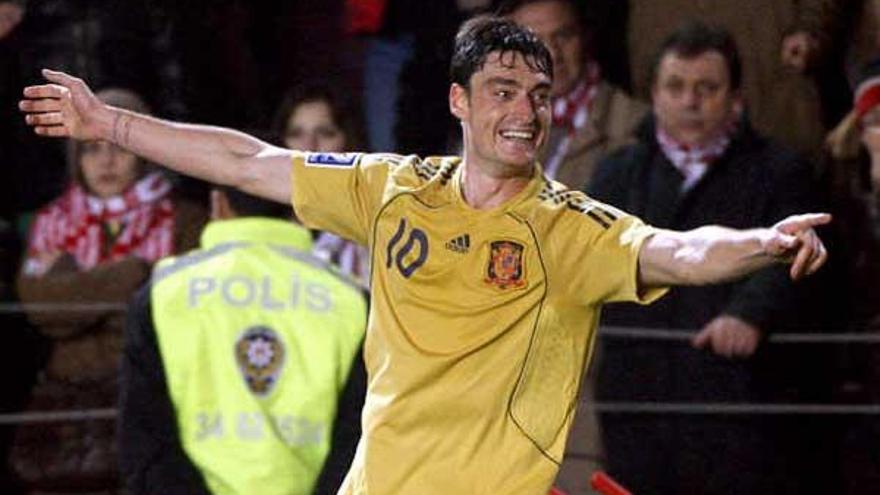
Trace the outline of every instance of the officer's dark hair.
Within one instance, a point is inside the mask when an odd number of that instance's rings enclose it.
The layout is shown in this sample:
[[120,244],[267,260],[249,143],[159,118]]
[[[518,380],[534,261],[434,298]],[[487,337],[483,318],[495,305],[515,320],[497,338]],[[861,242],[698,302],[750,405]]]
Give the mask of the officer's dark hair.
[[228,186],[217,186],[217,189],[225,195],[231,207],[237,216],[244,217],[249,217],[254,216],[288,219],[293,218],[292,208],[288,205],[264,199],[241,191],[235,188]]
[[550,53],[540,40],[530,31],[509,20],[489,15],[479,15],[463,23],[456,36],[450,68],[450,80],[469,90],[470,76],[482,69],[490,53],[497,52],[503,55],[513,52],[521,54],[528,67],[534,71],[543,73],[552,79],[553,68]]
[[651,71],[651,79],[652,85],[657,82],[660,62],[668,54],[674,54],[685,59],[691,59],[712,51],[717,52],[725,59],[728,71],[731,90],[739,90],[742,82],[742,72],[740,55],[735,41],[730,32],[722,27],[695,21],[690,21],[683,24],[664,40],[654,58]]

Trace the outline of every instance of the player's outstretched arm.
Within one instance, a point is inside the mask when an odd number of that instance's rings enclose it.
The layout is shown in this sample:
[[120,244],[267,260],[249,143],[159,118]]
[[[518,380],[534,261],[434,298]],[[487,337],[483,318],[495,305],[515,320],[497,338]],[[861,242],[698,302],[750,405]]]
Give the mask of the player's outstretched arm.
[[31,86],[24,88],[24,98],[19,105],[28,125],[32,126],[36,134],[43,136],[67,137],[79,140],[103,140],[111,142],[148,160],[179,172],[215,183],[233,186],[255,195],[285,203],[290,201],[290,151],[273,146],[238,131],[216,127],[169,122],[106,105],[97,98],[82,80],[61,72],[44,70],[43,75],[51,84]]
[[813,228],[831,222],[831,216],[827,214],[802,214],[788,217],[770,228],[738,230],[715,226],[707,226],[684,232],[662,230],[646,241],[639,254],[639,272],[640,282],[644,287],[676,285],[702,285],[733,280],[775,263],[791,263],[790,275],[794,280],[813,273],[821,267],[827,258],[827,251]]

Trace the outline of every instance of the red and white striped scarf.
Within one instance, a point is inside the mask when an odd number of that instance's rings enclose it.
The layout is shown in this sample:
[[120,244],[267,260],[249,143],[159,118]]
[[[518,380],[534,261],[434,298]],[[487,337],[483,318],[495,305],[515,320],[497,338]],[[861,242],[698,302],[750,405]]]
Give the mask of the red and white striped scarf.
[[370,265],[369,251],[364,246],[327,232],[321,232],[313,247],[313,254],[321,259],[337,266],[341,272],[349,276],[362,286],[368,288]]
[[722,131],[709,141],[701,145],[690,145],[682,143],[671,136],[658,125],[656,131],[656,139],[665,156],[683,175],[682,191],[686,191],[693,187],[706,173],[710,164],[722,156],[729,146],[732,136],[736,129],[735,121],[730,122]]
[[599,66],[594,62],[587,62],[584,72],[584,77],[568,94],[555,98],[552,103],[552,126],[566,128],[571,135],[584,126],[588,119],[592,103],[598,91],[598,86],[601,76]]
[[[71,254],[82,269],[87,270],[103,262],[119,260],[131,254],[150,262],[173,253],[174,206],[169,196],[172,184],[159,173],[152,173],[138,181],[120,195],[102,199],[89,194],[78,184],[71,185],[62,196],[39,212],[31,231],[24,271],[29,274],[40,274],[49,268],[40,266],[42,255],[62,252]],[[108,231],[113,224],[118,226],[117,233],[112,240],[107,240]]]

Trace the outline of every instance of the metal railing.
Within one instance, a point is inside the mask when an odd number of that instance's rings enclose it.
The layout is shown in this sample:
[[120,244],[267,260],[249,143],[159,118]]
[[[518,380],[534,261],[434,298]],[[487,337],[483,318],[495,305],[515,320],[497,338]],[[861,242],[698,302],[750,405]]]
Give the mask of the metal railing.
[[[743,415],[880,415],[880,404],[763,403],[657,402],[598,401],[582,403],[581,408],[601,413],[698,414]],[[0,414],[0,425],[102,420],[116,420],[117,410],[113,408],[96,409],[53,411],[32,411],[24,413]],[[869,345],[880,344],[880,334],[847,332],[849,333],[789,333],[771,334],[766,342],[775,345],[800,344],[862,344]],[[47,312],[125,312],[127,305],[120,303],[40,303],[36,304],[0,303],[0,314]],[[688,330],[606,326],[599,329],[599,336],[603,338],[689,342],[695,333]]]

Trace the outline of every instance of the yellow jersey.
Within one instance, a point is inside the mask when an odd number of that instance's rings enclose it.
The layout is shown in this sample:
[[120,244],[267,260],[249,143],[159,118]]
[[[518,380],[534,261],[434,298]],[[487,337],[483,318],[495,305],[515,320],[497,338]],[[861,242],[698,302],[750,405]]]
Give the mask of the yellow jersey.
[[663,294],[663,290],[640,291],[637,283],[638,253],[642,242],[655,231],[631,216],[545,178],[537,165],[530,183],[506,204],[487,210],[473,209],[462,198],[460,157],[417,158],[386,154],[300,154],[293,158],[293,207],[303,223],[369,245],[371,252],[371,309],[364,352],[369,378],[363,417],[363,435],[341,493],[364,494],[545,494],[556,476],[572,420],[581,378],[591,355],[601,304],[613,301],[649,302]]

